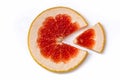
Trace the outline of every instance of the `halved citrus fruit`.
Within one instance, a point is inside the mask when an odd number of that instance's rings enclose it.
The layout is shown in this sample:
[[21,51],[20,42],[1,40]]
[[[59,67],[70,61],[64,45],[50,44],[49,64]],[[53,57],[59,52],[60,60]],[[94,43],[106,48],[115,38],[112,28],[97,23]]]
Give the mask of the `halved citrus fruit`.
[[39,64],[45,68],[49,70],[59,72],[63,72],[68,71],[74,68],[80,64],[86,57],[87,55],[87,51],[81,50],[70,45],[66,44],[62,42],[65,37],[71,34],[77,30],[83,27],[85,27],[87,26],[87,22],[85,20],[80,14],[73,10],[69,8],[63,7],[56,7],[48,9],[47,9],[37,16],[31,25],[30,30],[29,28],[28,41],[28,45],[30,52],[32,56],[38,64]]
[[80,46],[82,46],[87,48],[98,52],[102,52],[102,51],[104,47],[105,39],[104,31],[102,25],[99,23],[98,23],[92,27],[87,29],[88,30],[83,31],[83,33],[78,36],[74,41],[74,43],[75,43]]

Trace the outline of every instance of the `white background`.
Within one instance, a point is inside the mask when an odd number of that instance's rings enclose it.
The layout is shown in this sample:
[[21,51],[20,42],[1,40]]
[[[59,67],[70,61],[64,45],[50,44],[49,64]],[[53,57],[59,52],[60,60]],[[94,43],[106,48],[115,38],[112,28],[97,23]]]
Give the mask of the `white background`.
[[[118,0],[66,0],[0,0],[0,80],[120,80],[120,1]],[[27,36],[29,27],[34,18],[41,12],[46,9],[51,7],[55,7],[56,6],[65,6],[74,9],[83,15],[87,20],[89,24],[89,26],[96,24],[97,22],[101,22],[103,25],[105,30],[106,36],[106,45],[103,54],[98,54],[94,52],[90,51],[88,52],[90,53],[88,57],[83,64],[76,69],[71,72],[59,74],[60,73],[55,73],[48,71],[37,64],[32,58],[29,52],[27,44]]]

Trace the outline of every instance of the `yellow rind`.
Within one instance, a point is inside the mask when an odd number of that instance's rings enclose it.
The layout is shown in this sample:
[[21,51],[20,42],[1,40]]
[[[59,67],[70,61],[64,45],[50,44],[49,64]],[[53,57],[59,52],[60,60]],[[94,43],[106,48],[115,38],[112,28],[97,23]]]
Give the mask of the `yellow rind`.
[[35,18],[30,26],[28,33],[28,48],[32,57],[36,62],[38,64],[47,70],[53,72],[62,73],[69,72],[76,68],[84,61],[88,54],[87,50],[86,53],[84,57],[78,64],[79,65],[74,66],[74,67],[67,70],[61,71],[52,70],[48,68],[47,68],[38,62],[34,56],[33,56],[31,51],[30,46],[29,40],[30,34],[31,29],[34,22],[37,18],[39,16],[45,12],[45,11],[56,8],[66,8],[71,10],[78,14],[83,20],[86,24],[85,28],[87,25],[88,27],[88,25],[87,21],[83,18],[84,17],[80,15],[82,14],[80,14],[76,11],[70,8],[61,6],[57,6],[59,7],[55,7],[47,9],[42,12]]
[[100,25],[103,35],[104,39],[103,44],[101,50],[97,53],[102,53],[105,47],[106,39],[106,37],[104,29],[101,23],[99,22],[97,23]]

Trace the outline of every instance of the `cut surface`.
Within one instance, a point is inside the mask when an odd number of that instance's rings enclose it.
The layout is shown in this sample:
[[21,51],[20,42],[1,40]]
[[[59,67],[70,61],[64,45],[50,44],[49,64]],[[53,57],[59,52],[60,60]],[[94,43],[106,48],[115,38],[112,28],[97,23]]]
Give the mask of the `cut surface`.
[[105,38],[103,29],[100,23],[97,24],[92,27],[87,29],[88,30],[83,31],[83,33],[78,36],[74,41],[74,43],[78,44],[79,46],[83,46],[84,47],[98,52],[102,52],[103,48],[104,48]]
[[30,28],[28,38],[28,44],[30,52],[33,57],[37,62],[38,63],[44,67],[49,70],[60,72],[62,72],[70,70],[77,66],[86,58],[87,54],[87,52],[82,50],[80,50],[74,47],[64,43],[62,41],[65,37],[71,34],[77,30],[83,27],[86,27],[87,25],[86,21],[84,20],[82,16],[75,11],[71,9],[63,7],[57,7],[46,10],[39,15],[37,17],[33,22]]
[[54,17],[50,17],[46,18],[44,22],[43,23],[42,27],[39,29],[38,34],[37,42],[39,49],[40,47],[41,53],[42,55],[47,58],[51,58],[54,62],[58,63],[59,62],[65,62],[69,61],[69,60],[77,55],[78,51],[78,49],[73,47],[69,45],[63,44],[62,41],[64,38],[65,37],[69,35],[75,31],[79,29],[79,24],[78,26],[77,22],[73,23],[71,21],[71,17],[66,14],[59,14],[55,16],[55,19]]

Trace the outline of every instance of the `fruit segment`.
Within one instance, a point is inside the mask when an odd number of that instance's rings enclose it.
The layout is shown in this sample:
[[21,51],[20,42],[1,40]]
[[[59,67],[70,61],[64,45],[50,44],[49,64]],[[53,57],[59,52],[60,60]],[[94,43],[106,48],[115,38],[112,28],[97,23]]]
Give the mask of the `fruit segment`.
[[105,38],[103,29],[100,23],[97,24],[92,27],[87,29],[88,30],[83,31],[83,33],[78,36],[74,41],[74,43],[75,43],[80,46],[93,50],[98,52],[102,52],[102,51],[104,47]]
[[61,62],[65,62],[76,56],[78,52],[78,49],[73,47],[69,45],[63,44],[62,41],[64,38],[65,37],[69,35],[79,29],[79,25],[77,25],[77,22],[73,23],[71,21],[71,17],[69,15],[65,14],[59,14],[54,17],[56,18],[52,17],[47,17],[43,23],[42,28],[41,26],[38,32],[38,35],[37,42],[39,49],[40,47],[40,52],[43,56],[47,58],[48,57],[52,59],[52,61],[57,62],[55,63]]
[[81,46],[86,47],[90,49],[92,49],[94,47],[95,43],[94,36],[95,38],[95,33],[94,29],[89,29],[87,30],[80,35],[76,38],[76,43]]

